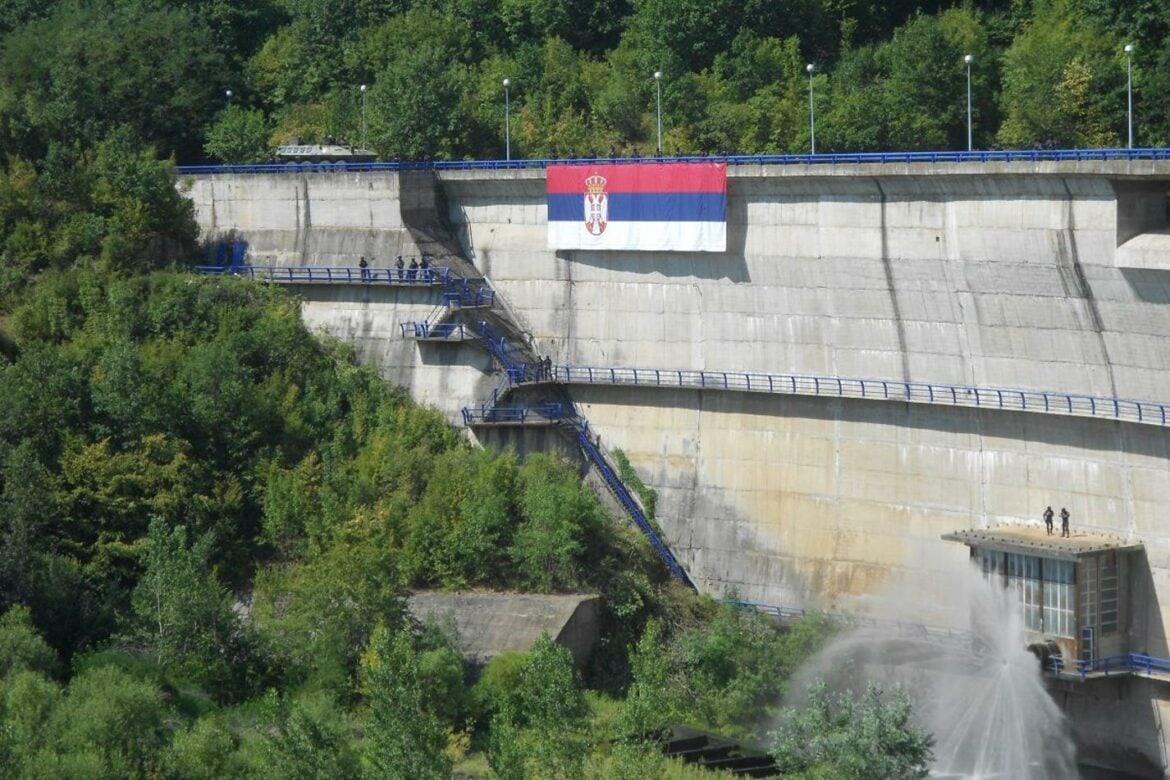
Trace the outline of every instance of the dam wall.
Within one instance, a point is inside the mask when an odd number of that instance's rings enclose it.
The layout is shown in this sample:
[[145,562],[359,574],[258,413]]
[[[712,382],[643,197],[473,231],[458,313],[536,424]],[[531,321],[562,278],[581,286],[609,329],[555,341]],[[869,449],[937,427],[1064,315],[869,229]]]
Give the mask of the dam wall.
[[727,253],[555,252],[546,248],[543,178],[482,180],[483,173],[443,172],[452,219],[477,263],[519,312],[542,346],[562,364],[803,373],[1020,388],[1144,399],[1161,398],[1170,353],[1162,336],[1170,330],[1167,281],[1161,272],[1120,269],[1115,263],[1119,232],[1147,230],[1160,219],[1143,208],[1161,199],[1164,226],[1165,182],[1115,182],[1104,176],[1058,175],[779,176],[766,169],[729,170]]
[[[1170,241],[1166,214],[1170,163],[730,166],[726,253],[554,251],[548,248],[543,170],[414,172],[352,172],[202,176],[187,182],[205,237],[242,237],[253,264],[355,266],[358,258],[420,254],[439,230],[449,232],[449,245],[488,279],[537,352],[559,365],[801,374],[1027,390],[1170,403]],[[849,611],[878,589],[900,585],[928,595],[969,558],[966,547],[938,539],[950,530],[1040,522],[1045,506],[1069,507],[1073,529],[1142,541],[1146,554],[1129,581],[1131,649],[1170,658],[1170,427],[985,408],[699,389],[574,384],[568,390],[606,449],[622,448],[643,481],[659,493],[657,519],[672,550],[702,590],[765,603]],[[360,357],[458,423],[458,409],[485,399],[498,378],[485,352],[473,344],[420,343],[401,338],[400,323],[427,317],[436,293],[422,289],[303,287],[303,316],[310,326],[354,344]],[[1113,745],[1166,767],[1162,722],[1170,709],[1163,685],[1062,694],[1082,733],[1096,735],[1095,760],[1108,764]],[[1132,736],[1114,732],[1122,711],[1140,728]]]

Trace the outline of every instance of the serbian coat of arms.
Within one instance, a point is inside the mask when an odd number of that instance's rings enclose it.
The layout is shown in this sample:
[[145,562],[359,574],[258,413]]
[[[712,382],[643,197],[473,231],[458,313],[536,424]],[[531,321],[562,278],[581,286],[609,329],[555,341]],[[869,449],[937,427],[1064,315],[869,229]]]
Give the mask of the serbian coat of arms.
[[598,174],[593,174],[585,179],[586,191],[584,197],[584,213],[586,230],[592,235],[599,236],[605,231],[608,221],[608,199],[605,189],[607,181],[604,177]]

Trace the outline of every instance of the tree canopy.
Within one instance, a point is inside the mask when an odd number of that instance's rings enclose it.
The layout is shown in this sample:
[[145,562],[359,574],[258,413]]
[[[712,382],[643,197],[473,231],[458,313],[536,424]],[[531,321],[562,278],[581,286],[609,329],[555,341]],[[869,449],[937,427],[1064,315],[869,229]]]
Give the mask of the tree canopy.
[[515,156],[647,152],[654,149],[660,85],[666,152],[805,152],[809,147],[808,62],[816,65],[813,87],[821,151],[963,149],[966,141],[966,55],[970,55],[974,142],[977,148],[1116,145],[1125,139],[1127,58],[1122,46],[1132,44],[1136,144],[1159,145],[1170,131],[1170,14],[1162,4],[1088,0],[1059,0],[920,3],[916,0],[717,0],[575,0],[564,2],[497,0],[270,0],[242,5],[221,0],[63,0],[50,4],[10,3],[0,18],[0,157],[9,164],[43,160],[52,146],[89,148],[121,127],[140,143],[182,163],[263,161],[293,136],[312,142],[331,136],[370,146],[384,158],[499,158],[504,148],[504,77],[509,79]]

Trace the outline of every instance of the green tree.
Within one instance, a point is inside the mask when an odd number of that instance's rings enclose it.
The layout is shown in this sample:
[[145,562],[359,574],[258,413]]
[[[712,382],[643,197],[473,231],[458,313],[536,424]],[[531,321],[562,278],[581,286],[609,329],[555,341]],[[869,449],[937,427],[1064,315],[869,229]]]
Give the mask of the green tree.
[[676,680],[672,680],[671,659],[662,637],[662,629],[658,621],[651,618],[636,646],[630,648],[630,660],[632,679],[622,710],[619,726],[622,735],[635,741],[653,741],[662,735],[670,724],[676,721],[681,713],[677,696]]
[[208,564],[209,547],[206,538],[193,545],[188,543],[186,526],[170,528],[160,519],[151,522],[144,558],[145,570],[133,594],[134,637],[145,644],[160,666],[181,678],[196,681],[223,699],[241,698],[246,692],[249,655],[255,649],[245,627],[233,609],[231,597]]
[[973,112],[979,136],[987,142],[995,122],[994,105],[990,98],[996,62],[980,17],[969,8],[953,9],[936,16],[916,16],[901,27],[890,41],[847,51],[828,82],[832,89],[820,91],[821,107],[818,118],[818,147],[831,151],[876,151],[910,149],[966,149],[966,72],[962,57],[973,54],[972,75]]
[[878,687],[870,686],[858,701],[849,692],[834,694],[821,682],[810,687],[808,705],[799,709],[787,709],[782,713],[780,725],[773,737],[772,754],[783,773],[809,772],[815,777],[830,777],[845,780],[878,780],[926,778],[932,757],[933,737],[912,723],[910,704],[904,693],[897,691],[889,699]]
[[998,134],[999,141],[1006,147],[1075,147],[1103,144],[1116,145],[1120,120],[1109,124],[1104,117],[1124,117],[1125,64],[1119,61],[1120,44],[1116,37],[1099,26],[1096,20],[1081,14],[1074,0],[1046,0],[1036,4],[1034,16],[1027,28],[1015,37],[1004,55],[1002,100],[1004,120]]
[[323,693],[299,698],[281,707],[276,731],[267,737],[264,746],[265,762],[263,776],[277,780],[281,778],[294,778],[298,780],[327,780],[333,778],[355,778],[360,776],[358,759],[351,749],[351,737],[346,716],[327,695]]
[[57,671],[58,660],[54,651],[37,632],[32,622],[30,611],[27,607],[16,606],[11,608],[0,617],[0,678],[4,678],[14,671],[23,669],[48,675]]
[[208,129],[204,151],[209,155],[227,163],[255,163],[268,161],[271,156],[268,138],[269,132],[264,114],[256,109],[247,109],[234,105],[227,108]]
[[199,159],[205,117],[220,104],[227,76],[225,60],[218,55],[205,18],[191,9],[170,7],[147,0],[127,0],[114,3],[60,3],[48,19],[25,25],[8,36],[0,58],[0,91],[23,96],[23,100],[0,101],[0,128],[10,131],[0,139],[0,149],[32,159],[40,159],[48,143],[86,144],[122,125],[131,127],[134,137],[183,160]]
[[541,777],[578,778],[584,775],[589,746],[585,732],[587,705],[574,670],[572,657],[567,649],[557,644],[545,632],[527,654],[520,676],[520,685],[503,702],[500,710],[491,722],[491,743],[488,756],[493,776],[510,780]]
[[486,451],[457,448],[440,455],[434,460],[429,483],[421,499],[408,518],[408,536],[404,551],[412,579],[421,584],[435,584],[452,587],[499,582],[504,561],[501,554],[510,542],[514,524],[514,510],[511,497],[517,476],[517,467],[514,455],[496,456]]
[[370,145],[384,157],[400,156],[405,159],[455,156],[466,144],[467,116],[462,99],[469,76],[464,60],[471,31],[457,19],[418,5],[374,30],[364,46],[378,46],[384,62],[367,94],[367,120]]
[[222,778],[243,775],[244,767],[238,752],[239,740],[214,716],[205,716],[197,720],[188,727],[175,732],[163,755],[163,764],[168,776],[185,778],[189,780],[218,780]]
[[450,775],[451,762],[445,752],[449,725],[440,715],[443,709],[441,691],[431,686],[410,634],[403,631],[393,632],[381,626],[374,633],[362,660],[362,690],[370,710],[366,730],[366,758],[377,776],[393,778],[444,778]]
[[[160,751],[164,744],[163,722],[165,711],[161,695],[155,687],[114,666],[106,665],[85,670],[76,675],[67,687],[65,697],[54,709],[46,727],[45,750],[35,759],[40,771],[51,769],[70,775],[70,767],[85,766],[98,770],[94,776],[144,777],[157,770]],[[39,770],[33,769],[31,773],[36,776]]]
[[594,538],[606,521],[596,498],[561,461],[547,455],[533,455],[526,460],[519,476],[519,508],[523,519],[516,531],[514,543],[509,553],[521,584],[528,589],[543,592],[572,588],[582,579],[584,563],[590,552],[586,541]]
[[51,716],[60,703],[62,696],[60,687],[37,672],[25,669],[17,669],[13,673],[0,678],[0,765],[13,775],[27,774],[37,755],[49,741],[48,726]]

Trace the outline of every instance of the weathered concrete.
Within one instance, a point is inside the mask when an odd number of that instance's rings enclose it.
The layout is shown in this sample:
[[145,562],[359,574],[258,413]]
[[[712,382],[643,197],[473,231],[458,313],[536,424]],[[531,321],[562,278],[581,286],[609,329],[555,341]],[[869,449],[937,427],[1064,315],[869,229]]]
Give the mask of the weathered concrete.
[[477,664],[486,664],[492,658],[505,652],[526,652],[545,633],[570,651],[578,668],[583,669],[587,663],[598,634],[599,601],[596,595],[551,595],[478,592],[465,594],[419,593],[408,597],[409,608],[417,620],[439,622],[452,620],[458,634],[459,650],[468,658]]
[[[813,374],[1020,388],[1157,401],[1170,401],[1170,275],[1165,236],[1169,162],[734,167],[730,169],[727,253],[556,252],[547,249],[543,171],[443,171],[441,196],[428,186],[401,187],[392,173],[227,177],[196,181],[192,189],[205,233],[239,230],[261,262],[353,265],[358,254],[394,253],[423,239],[416,224],[429,207],[447,209],[427,222],[433,234],[449,221],[465,250],[532,337],[534,350],[560,363]],[[659,492],[658,520],[679,557],[705,589],[774,604],[847,609],[866,593],[893,582],[913,583],[926,594],[966,560],[966,548],[939,540],[947,530],[1037,522],[1046,504],[1069,506],[1073,527],[1143,541],[1148,559],[1129,591],[1135,595],[1131,648],[1170,657],[1166,627],[1170,610],[1170,431],[1146,426],[1038,414],[711,391],[597,386],[573,388],[576,399],[607,447],[622,447],[644,481]],[[387,377],[448,412],[485,397],[493,382],[486,358],[472,346],[418,345],[398,340],[396,323],[423,315],[428,303],[396,293],[365,301],[359,294],[306,291],[305,321],[354,343]],[[1114,715],[1159,722],[1170,694],[1155,685],[1118,703]],[[1166,767],[1161,733],[1101,747],[1101,756],[1137,751],[1154,766]],[[354,205],[362,192],[377,206]],[[404,189],[412,202],[393,205]]]

